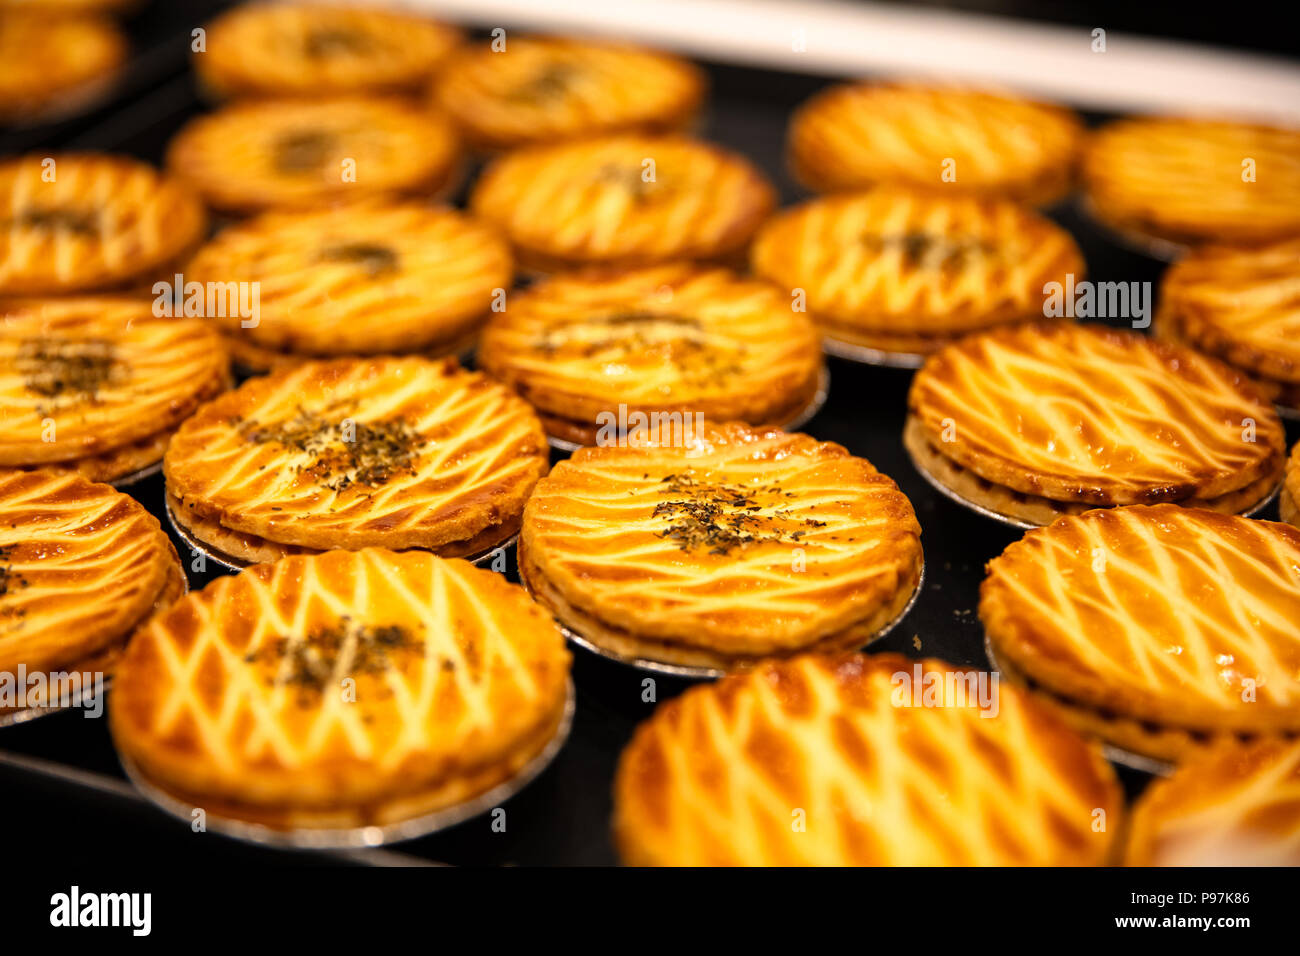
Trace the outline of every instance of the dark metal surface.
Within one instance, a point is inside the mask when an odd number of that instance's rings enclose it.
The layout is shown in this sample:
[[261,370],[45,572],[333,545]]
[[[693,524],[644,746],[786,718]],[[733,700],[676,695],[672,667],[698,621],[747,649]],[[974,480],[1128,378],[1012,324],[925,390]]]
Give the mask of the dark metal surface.
[[[441,861],[460,864],[608,864],[616,861],[609,836],[610,786],[617,756],[637,723],[653,711],[647,681],[653,681],[653,700],[663,701],[690,685],[688,681],[646,674],[574,648],[577,707],[571,736],[551,767],[507,803],[505,832],[494,831],[490,816],[480,816],[441,833],[396,845],[392,851],[312,854],[250,846],[213,833],[195,833],[133,794],[120,769],[104,721],[68,711],[0,730],[0,820],[24,822],[3,835],[10,851],[27,839],[42,851],[96,857],[126,853],[136,860],[237,864]],[[802,429],[818,438],[841,443],[895,479],[912,500],[922,525],[927,574],[920,599],[896,628],[870,649],[940,657],[960,665],[987,666],[976,608],[983,564],[1020,536],[1020,532],[974,514],[934,491],[913,469],[901,442],[906,392],[913,372],[830,359],[831,387],[828,403]],[[137,55],[118,98],[90,115],[50,127],[0,133],[0,152],[88,148],[126,152],[157,162],[170,135],[201,107],[188,65],[190,31],[223,2],[160,2],[149,5],[130,22]],[[748,155],[774,179],[787,203],[801,198],[781,162],[785,124],[792,107],[823,85],[823,80],[727,67],[709,67],[714,91],[702,135]],[[1050,211],[1081,243],[1092,279],[1157,282],[1164,265],[1113,243],[1069,203]],[[163,520],[163,478],[156,474],[126,489]],[[203,574],[190,568],[190,587],[200,588],[222,570],[211,567]],[[1147,778],[1124,769],[1125,784],[1135,792]],[[192,552],[177,538],[176,545],[189,566]],[[1300,438],[1300,424],[1289,423],[1289,440]],[[29,764],[29,757],[48,763],[52,773]],[[1263,517],[1276,517],[1275,505]]]

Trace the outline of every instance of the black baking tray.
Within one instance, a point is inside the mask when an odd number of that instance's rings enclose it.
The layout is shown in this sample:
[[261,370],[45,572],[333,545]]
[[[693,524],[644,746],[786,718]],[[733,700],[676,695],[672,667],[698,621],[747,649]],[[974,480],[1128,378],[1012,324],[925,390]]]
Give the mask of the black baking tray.
[[[3,837],[21,860],[24,839],[46,856],[57,848],[64,859],[92,858],[187,864],[416,863],[552,865],[616,863],[610,836],[611,780],[619,753],[634,729],[656,706],[643,701],[645,674],[574,648],[577,708],[571,736],[551,767],[507,804],[505,832],[495,832],[487,815],[442,832],[378,850],[312,852],[270,849],[191,829],[157,810],[134,792],[121,772],[104,719],[86,719],[79,710],[54,714],[0,731],[0,820],[25,822]],[[861,365],[832,358],[830,400],[803,429],[820,439],[840,443],[896,480],[913,503],[922,526],[927,568],[923,593],[902,622],[869,650],[938,657],[960,665],[988,667],[976,608],[984,564],[1021,536],[1020,532],[971,513],[932,490],[911,465],[900,441],[911,371]],[[124,152],[158,163],[169,138],[187,119],[204,109],[189,66],[191,31],[228,3],[204,0],[186,3],[155,0],[127,20],[135,54],[115,96],[88,114],[46,127],[0,132],[0,153],[86,149]],[[747,155],[774,180],[786,204],[804,197],[783,166],[783,138],[791,109],[830,81],[824,78],[704,63],[713,89],[700,135]],[[1048,211],[1078,239],[1094,281],[1158,281],[1164,265],[1117,245],[1078,212],[1072,200]],[[159,474],[126,489],[168,525],[163,514],[163,480]],[[682,692],[691,682],[654,675],[658,703]],[[1144,773],[1119,768],[1128,792],[1136,794],[1149,781]],[[189,572],[190,587],[197,590],[221,572],[210,564],[208,573]],[[1300,439],[1300,424],[1288,422],[1288,440]],[[190,551],[175,541],[188,566]],[[1260,517],[1276,518],[1275,504]],[[1088,114],[1090,124],[1106,118]]]

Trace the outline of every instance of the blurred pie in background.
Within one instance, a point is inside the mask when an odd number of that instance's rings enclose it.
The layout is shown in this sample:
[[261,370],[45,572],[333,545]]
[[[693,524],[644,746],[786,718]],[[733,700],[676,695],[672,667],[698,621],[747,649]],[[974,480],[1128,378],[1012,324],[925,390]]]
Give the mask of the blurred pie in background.
[[206,323],[192,319],[153,317],[148,299],[69,298],[7,302],[0,311],[0,417],[0,466],[73,470],[94,481],[119,481],[159,462],[174,429],[200,405],[229,386],[228,357],[218,333]]
[[[177,599],[186,589],[185,572],[172,543],[155,518],[130,496],[67,472],[0,470],[0,672],[11,678],[23,667],[31,675],[79,674],[82,694],[96,691],[81,675],[110,672],[135,628]],[[57,698],[15,706],[0,700],[0,718],[12,717],[26,706],[51,706],[73,703],[62,699],[65,688],[49,686]]]
[[931,357],[913,379],[903,441],[919,471],[944,493],[1020,526],[1047,525],[1060,515],[1098,507],[1170,501],[1227,513],[1247,512],[1267,501],[1277,488],[1285,458],[1284,429],[1275,409],[1244,376],[1214,359],[1131,332],[1064,322],[1017,326],[968,337]]
[[576,636],[606,655],[626,661],[718,670],[748,666],[764,656],[786,656],[807,650],[840,651],[860,648],[897,620],[919,584],[923,560],[919,527],[911,503],[891,479],[842,447],[803,435],[736,423],[700,425],[688,418],[577,451],[541,481],[526,504],[518,551],[521,580]]
[[373,7],[309,3],[248,3],[218,16],[207,28],[206,51],[193,54],[194,66],[203,85],[219,96],[322,97],[351,94],[417,93],[424,88],[435,70],[462,38],[456,29],[417,15]]
[[491,316],[478,350],[478,366],[518,391],[538,409],[550,435],[581,444],[594,444],[601,427],[601,416],[623,407],[629,415],[660,411],[702,415],[710,421],[742,420],[754,424],[782,424],[800,415],[817,393],[822,363],[819,337],[806,315],[792,310],[790,300],[770,285],[721,269],[672,264],[627,271],[591,271],[554,276],[513,297],[506,309]]
[[118,752],[145,785],[219,820],[258,824],[279,830],[345,831],[339,842],[356,844],[355,827],[395,825],[466,802],[515,777],[546,751],[566,721],[570,659],[559,631],[543,610],[499,574],[424,553],[370,549],[291,557],[218,579],[143,626],[132,639],[119,668],[109,704],[110,726]]
[[40,15],[46,8],[32,4],[17,5],[0,3],[0,123],[36,122],[57,120],[83,109],[109,91],[129,52],[125,37],[113,21],[99,16]]
[[989,563],[978,606],[995,662],[1007,678],[1035,689],[1080,730],[1134,753],[1162,760],[1180,761],[1208,743],[1224,739],[1249,740],[1264,735],[1300,734],[1300,530],[1284,524],[1166,504],[1093,510],[1031,531]]
[[499,150],[614,132],[667,132],[685,128],[695,115],[705,94],[705,80],[700,69],[679,58],[635,47],[555,38],[510,36],[500,52],[486,44],[457,52],[438,73],[432,93],[436,106],[453,118],[469,144],[482,150]]
[[430,356],[459,351],[469,344],[494,301],[512,282],[510,247],[494,231],[453,209],[416,203],[366,202],[317,212],[271,212],[227,228],[198,252],[185,269],[186,281],[259,283],[259,314],[255,323],[234,314],[218,319],[237,364],[256,371],[285,366],[313,357],[419,352]]
[[1202,246],[1171,266],[1163,278],[1155,332],[1190,345],[1246,372],[1278,405],[1300,410],[1300,237],[1254,249],[1216,246]]
[[832,86],[795,111],[788,133],[788,156],[796,179],[817,192],[849,191],[884,184],[932,190],[940,194],[1004,198],[1043,205],[1066,196],[1074,184],[1078,153],[1084,130],[1080,121],[1069,109],[969,89],[899,83],[857,83]]
[[748,159],[713,145],[680,136],[649,136],[628,134],[518,150],[495,160],[476,182],[469,202],[473,213],[505,230],[523,267],[543,272],[584,265],[630,266],[680,260],[741,262],[752,236],[777,203],[774,188]]
[[[1028,695],[1004,683],[991,686],[985,707],[976,700],[976,674],[936,660],[915,661],[896,654],[812,655],[759,663],[751,672],[696,686],[662,705],[637,730],[620,758],[614,785],[614,837],[622,859],[628,865],[707,866],[786,866],[845,865],[976,866],[1103,865],[1113,857],[1124,811],[1121,787],[1102,755]],[[971,687],[967,697],[924,698],[922,687]]]
[[55,153],[48,156],[34,155],[0,161],[0,295],[38,295],[118,289],[137,281],[170,276],[172,267],[199,244],[207,229],[207,216],[197,195],[182,183],[133,158],[87,153]]
[[807,309],[828,340],[828,351],[841,344],[904,357],[927,355],[965,333],[1043,316],[1045,283],[1081,279],[1086,266],[1070,233],[1034,212],[1007,201],[949,197],[918,191],[883,188],[852,195],[825,197],[784,210],[763,226],[752,247],[752,269],[791,295],[802,291]]
[[232,214],[249,214],[271,208],[309,209],[383,195],[433,195],[449,187],[459,170],[460,150],[455,132],[446,120],[400,99],[349,97],[327,100],[268,100],[234,104],[191,120],[176,135],[168,147],[167,165],[174,173],[193,185],[213,209]]
[[1175,118],[1129,118],[1110,123],[1090,135],[1085,151],[1083,167],[1090,212],[1103,223],[1130,237],[1190,245],[1206,242],[1253,245],[1300,235],[1300,130],[1206,120]]
[[525,500],[549,465],[548,448],[541,424],[525,401],[482,374],[461,369],[452,361],[380,357],[310,362],[276,374],[251,379],[190,417],[169,444],[164,464],[169,509],[178,528],[235,564],[274,560],[289,554],[362,547],[424,548],[449,557],[476,556],[502,544],[517,531]]
[[1300,741],[1275,738],[1245,744],[1228,742],[1182,764],[1169,778],[1155,780],[1138,799],[1131,815],[1124,862],[1131,866],[1300,866]]
[[1285,482],[1279,497],[1279,509],[1282,520],[1300,527],[1300,441],[1293,448],[1287,464]]

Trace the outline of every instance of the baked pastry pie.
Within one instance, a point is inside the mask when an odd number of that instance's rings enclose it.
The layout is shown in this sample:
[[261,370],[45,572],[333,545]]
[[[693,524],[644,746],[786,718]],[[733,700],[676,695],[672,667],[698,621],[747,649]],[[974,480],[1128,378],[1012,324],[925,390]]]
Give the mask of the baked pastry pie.
[[239,6],[222,14],[207,27],[206,51],[193,55],[195,69],[205,87],[220,96],[298,96],[311,98],[354,93],[415,93],[420,91],[461,38],[458,30],[423,17],[374,7],[309,3],[262,3]]
[[233,314],[218,320],[238,364],[260,371],[292,364],[309,357],[411,352],[436,354],[460,351],[472,339],[498,293],[511,285],[512,265],[508,244],[487,227],[454,210],[409,202],[398,204],[362,203],[312,213],[271,212],[224,229],[186,266],[187,281],[259,283],[259,314],[255,323]]
[[280,829],[338,830],[349,827],[399,825],[466,802],[516,777],[548,748],[566,716],[570,657],[552,620],[502,575],[424,553],[369,549],[290,557],[220,578],[137,631],[124,655],[109,703],[110,728],[120,755],[137,778],[174,801],[203,809],[213,818]]
[[703,142],[677,136],[649,136],[629,134],[518,150],[493,162],[476,182],[470,201],[473,213],[500,226],[514,244],[520,262],[539,272],[586,264],[627,266],[685,259],[718,261],[742,258],[755,231],[776,205],[776,192],[760,172],[745,158]]
[[828,351],[842,351],[845,344],[897,356],[917,356],[933,352],[963,333],[1043,316],[1045,283],[1083,277],[1085,262],[1069,233],[1037,214],[1006,201],[943,197],[893,189],[881,189],[859,194],[815,200],[782,212],[762,228],[752,248],[753,270],[786,290],[803,290],[808,310],[826,335]]
[[1300,866],[1300,741],[1271,738],[1244,745],[1232,742],[1213,749],[1183,764],[1168,779],[1154,781],[1137,802],[1131,818],[1124,861],[1131,866]]
[[1279,509],[1281,520],[1300,527],[1300,441],[1293,448],[1287,463],[1285,472],[1284,483],[1279,495]]
[[809,406],[818,391],[822,363],[819,339],[805,314],[792,311],[790,301],[769,284],[741,277],[724,269],[698,267],[681,263],[625,271],[570,274],[544,281],[512,299],[507,309],[491,316],[478,351],[478,366],[516,389],[537,408],[550,435],[580,444],[595,444],[605,424],[622,410],[624,421],[660,413],[698,415],[712,421],[742,420],[755,424],[788,422]]
[[1024,693],[992,683],[986,704],[977,699],[978,674],[936,660],[914,661],[895,654],[853,654],[761,662],[750,672],[693,688],[662,705],[639,727],[620,759],[614,786],[614,836],[624,862],[634,865],[1096,865],[1108,862],[1122,827],[1123,799],[1113,771],[1100,754]]
[[251,379],[189,417],[169,444],[164,464],[168,506],[179,529],[234,563],[270,562],[291,553],[362,547],[425,548],[449,557],[475,555],[498,547],[516,532],[525,499],[548,467],[549,454],[542,426],[525,401],[485,376],[459,368],[454,361],[381,357],[312,362],[266,377]]
[[1267,242],[1300,234],[1300,130],[1185,118],[1135,118],[1114,122],[1093,133],[1085,150],[1083,167],[1091,213],[1112,228],[1140,239],[1155,239],[1177,244],[1209,242],[1251,244]]
[[841,447],[802,435],[738,424],[695,426],[688,419],[682,427],[665,423],[629,436],[618,445],[582,448],[539,483],[525,507],[517,557],[523,582],[577,637],[607,656],[642,664],[721,670],[744,666],[762,657],[859,648],[902,615],[918,585],[922,568],[920,529],[911,505],[892,480]]
[[1259,248],[1202,246],[1170,267],[1163,279],[1156,327],[1158,334],[1185,343],[1245,371],[1277,404],[1300,410],[1300,237]]
[[51,14],[98,13],[108,13],[117,14],[136,6],[141,0],[0,0],[0,9],[10,9],[40,13],[47,16]]
[[0,161],[0,295],[41,295],[112,289],[166,273],[178,258],[191,252],[204,236],[207,226],[204,209],[194,193],[146,164],[130,158],[86,153],[54,154],[50,156],[31,155]]
[[1023,527],[1047,524],[1063,513],[1078,513],[1092,507],[1169,501],[1229,513],[1249,512],[1268,500],[1277,488],[1285,455],[1283,426],[1275,410],[1239,372],[1196,352],[1125,331],[1062,322],[1029,324],[968,337],[931,357],[912,382],[904,442],[917,468],[943,493]]
[[[0,673],[13,682],[14,694],[0,694],[0,721],[21,718],[21,712],[69,703],[74,696],[96,691],[95,685],[114,664],[133,629],[180,596],[186,590],[184,568],[160,523],[132,498],[109,487],[65,472],[0,469]],[[43,677],[43,689],[35,688],[31,677]]]
[[211,207],[231,214],[246,214],[272,208],[307,209],[381,195],[435,194],[451,185],[459,167],[459,146],[453,129],[445,119],[398,99],[344,97],[326,100],[270,100],[235,104],[192,120],[179,131],[167,150],[168,167],[194,186]]
[[811,189],[824,192],[854,190],[886,183],[982,197],[1001,197],[1038,205],[1062,198],[1071,189],[1084,130],[1077,116],[1068,109],[970,89],[900,83],[855,83],[832,86],[795,111],[787,143],[794,176]]
[[228,358],[219,336],[202,321],[154,318],[147,301],[103,298],[71,298],[12,302],[0,309],[0,467],[46,467],[75,471],[93,481],[113,481],[129,477],[159,462],[173,429],[197,407],[229,386]]
[[1004,676],[1036,689],[1080,729],[1136,754],[1174,762],[1215,738],[1300,733],[1300,531],[1288,525],[1166,504],[1095,510],[1059,519],[1047,528],[1032,530],[989,563],[978,609],[993,655]]
[[704,98],[705,80],[698,68],[674,56],[630,46],[546,37],[508,37],[504,51],[486,45],[460,50],[438,73],[431,93],[436,106],[452,117],[468,142],[480,150],[501,150],[613,132],[668,132],[681,129],[690,123]]
[[127,56],[127,43],[122,33],[110,20],[94,16],[64,16],[38,15],[34,11],[12,10],[0,3],[0,122],[50,121],[75,113],[100,97],[111,86]]

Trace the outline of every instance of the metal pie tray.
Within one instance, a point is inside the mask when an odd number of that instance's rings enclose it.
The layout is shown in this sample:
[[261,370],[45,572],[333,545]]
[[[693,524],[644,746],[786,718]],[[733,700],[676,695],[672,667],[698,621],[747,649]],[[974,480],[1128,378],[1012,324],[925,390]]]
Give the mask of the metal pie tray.
[[904,369],[919,369],[925,362],[928,356],[920,353],[896,352],[878,349],[853,343],[823,335],[823,351],[829,355],[862,364]]
[[[817,389],[811,399],[796,415],[779,426],[786,431],[794,431],[806,425],[824,406],[829,396],[830,376],[828,367],[824,363],[819,370]],[[548,443],[552,448],[562,452],[571,453],[584,446],[580,443],[548,435]]]
[[[208,830],[241,840],[264,845],[309,849],[327,849],[373,847],[422,837],[451,827],[495,808],[522,790],[554,760],[568,738],[576,707],[575,685],[570,677],[567,685],[564,709],[554,734],[539,753],[527,762],[514,776],[468,801],[422,815],[384,825],[337,828],[300,828],[282,829],[205,812],[204,826]],[[166,813],[188,824],[192,823],[195,806],[155,786],[145,778],[139,767],[119,752],[119,759],[126,776],[142,795]]]

